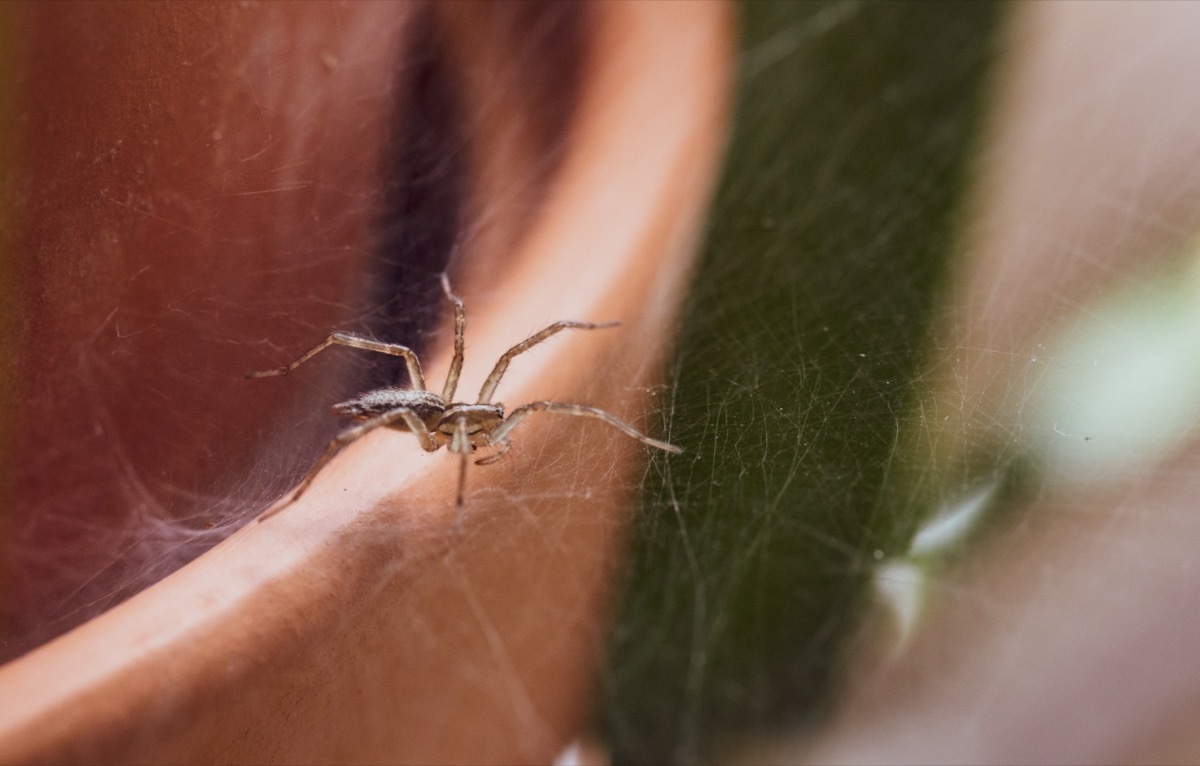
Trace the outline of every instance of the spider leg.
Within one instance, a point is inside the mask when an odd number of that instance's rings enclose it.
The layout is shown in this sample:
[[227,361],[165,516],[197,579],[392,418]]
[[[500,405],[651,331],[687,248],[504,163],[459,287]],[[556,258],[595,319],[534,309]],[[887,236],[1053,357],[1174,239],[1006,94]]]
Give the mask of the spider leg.
[[338,345],[403,357],[406,363],[413,389],[426,390],[420,363],[416,353],[402,345],[376,341],[346,333],[337,332],[333,334],[289,364],[279,368],[263,371],[246,373],[246,378],[257,378],[286,375],[321,352],[333,345]]
[[463,515],[466,475],[471,447],[467,430],[468,426],[466,417],[461,417],[457,419],[455,431],[451,445],[451,450],[460,453],[460,467],[456,499],[456,510],[455,530],[460,529]]
[[320,471],[345,447],[370,432],[379,428],[388,426],[402,419],[417,438],[423,449],[430,452],[434,451],[438,448],[424,425],[412,410],[407,408],[400,408],[389,411],[339,433],[328,445],[318,460],[297,486],[286,499],[270,508],[255,520],[261,522],[299,500]]
[[490,402],[501,379],[513,358],[519,354],[544,341],[553,335],[565,329],[604,329],[618,326],[620,322],[591,323],[572,321],[559,321],[534,334],[511,348],[501,356],[481,388],[477,403],[486,404]]
[[441,282],[444,293],[454,306],[455,318],[454,356],[444,386],[442,397],[445,402],[451,402],[455,393],[464,360],[465,308],[462,300],[451,292],[450,284],[447,276],[444,272],[441,277]]
[[541,401],[524,405],[513,410],[503,422],[491,434],[491,439],[498,442],[505,439],[510,432],[528,415],[535,412],[546,412],[599,419],[619,429],[628,435],[649,446],[674,454],[681,454],[684,450],[677,446],[650,438],[639,431],[632,425],[600,409],[576,404]]
[[505,439],[496,443],[500,450],[488,456],[475,461],[475,465],[488,465],[496,462],[503,458],[511,447],[511,440]]

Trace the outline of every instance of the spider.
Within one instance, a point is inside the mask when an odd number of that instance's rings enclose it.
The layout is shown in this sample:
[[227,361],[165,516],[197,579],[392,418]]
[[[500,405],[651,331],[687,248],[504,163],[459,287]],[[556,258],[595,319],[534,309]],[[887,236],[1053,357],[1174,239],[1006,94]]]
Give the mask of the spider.
[[527,338],[503,353],[484,382],[475,403],[457,402],[453,399],[464,360],[465,311],[463,301],[451,291],[447,276],[442,274],[441,285],[455,312],[454,356],[440,395],[426,389],[420,361],[414,351],[402,345],[377,341],[337,331],[292,362],[280,368],[246,374],[247,379],[286,375],[328,348],[337,345],[403,357],[409,373],[412,388],[389,387],[372,390],[333,406],[333,413],[359,422],[336,436],[290,495],[258,518],[259,522],[299,500],[316,476],[342,448],[382,426],[412,432],[425,452],[434,452],[444,446],[461,457],[455,505],[461,521],[469,453],[480,447],[498,447],[495,453],[474,462],[483,466],[500,460],[512,445],[508,436],[525,417],[538,411],[599,419],[647,445],[672,454],[680,454],[683,448],[650,438],[626,422],[600,409],[572,403],[537,401],[516,408],[506,416],[503,405],[491,400],[512,358],[565,329],[604,329],[619,326],[619,322],[591,323],[559,320]]

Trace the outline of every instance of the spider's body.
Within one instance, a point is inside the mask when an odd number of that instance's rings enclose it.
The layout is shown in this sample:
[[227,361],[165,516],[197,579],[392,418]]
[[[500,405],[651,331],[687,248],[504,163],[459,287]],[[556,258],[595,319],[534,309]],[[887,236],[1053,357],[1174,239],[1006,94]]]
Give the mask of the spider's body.
[[506,453],[510,445],[508,435],[523,418],[536,411],[598,418],[650,446],[677,454],[683,451],[679,447],[647,437],[631,425],[599,409],[575,404],[540,401],[518,407],[506,416],[503,405],[490,401],[512,358],[564,329],[597,329],[616,326],[615,322],[602,324],[560,321],[529,337],[503,354],[486,380],[475,403],[453,402],[464,356],[465,312],[462,301],[451,293],[448,282],[443,275],[443,289],[455,308],[455,351],[442,395],[426,390],[420,363],[415,353],[406,347],[372,340],[343,333],[335,333],[287,366],[268,371],[247,373],[252,378],[285,375],[331,345],[341,345],[404,357],[413,388],[388,387],[369,391],[332,407],[335,414],[351,418],[359,423],[338,435],[288,499],[259,517],[264,518],[298,499],[325,464],[346,445],[375,429],[385,427],[412,432],[424,450],[432,452],[444,446],[462,458],[456,504],[462,510],[468,454],[481,447],[498,447],[495,453],[476,461],[480,465],[495,462]]
[[448,406],[439,421],[436,430],[443,437],[452,438],[458,429],[460,422],[465,421],[465,430],[472,446],[493,446],[490,435],[495,433],[504,420],[504,407],[499,404],[479,404],[455,403]]
[[[435,428],[446,409],[446,405],[440,396],[430,391],[395,388],[384,388],[366,392],[350,400],[336,404],[331,408],[335,415],[346,417],[362,422],[398,408],[410,408],[421,422],[431,429]],[[407,426],[402,421],[391,426],[406,431]]]
[[[348,401],[334,404],[333,413],[363,423],[398,410],[407,409],[412,411],[438,448],[452,442],[461,421],[465,419],[466,434],[471,450],[494,445],[488,438],[504,420],[504,409],[502,404],[447,403],[439,396],[429,391],[395,388],[384,388],[366,392]],[[409,423],[402,419],[386,425],[390,428],[402,431],[412,431]]]

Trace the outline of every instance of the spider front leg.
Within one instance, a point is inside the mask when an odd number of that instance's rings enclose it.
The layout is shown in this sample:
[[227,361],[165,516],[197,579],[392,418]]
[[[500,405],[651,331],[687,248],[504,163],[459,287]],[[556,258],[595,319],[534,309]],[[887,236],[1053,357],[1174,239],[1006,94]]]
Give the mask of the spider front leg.
[[337,345],[383,353],[404,358],[413,388],[417,390],[425,390],[424,378],[419,360],[415,352],[401,345],[376,341],[346,333],[337,332],[333,334],[289,364],[279,368],[263,371],[246,373],[245,378],[257,378],[286,375],[330,346]]
[[441,277],[441,285],[447,298],[454,306],[455,318],[454,355],[445,382],[442,397],[445,402],[452,402],[464,362],[464,340],[466,319],[463,301],[452,292],[447,274],[443,273]]
[[261,522],[299,500],[321,470],[345,447],[370,432],[403,420],[416,437],[424,450],[430,452],[436,451],[438,446],[424,425],[413,411],[407,408],[398,408],[384,413],[343,431],[332,440],[314,465],[288,497],[267,510],[257,518],[255,522]]
[[540,401],[524,405],[512,411],[504,421],[490,434],[492,441],[499,442],[505,440],[508,434],[527,416],[535,412],[546,412],[599,419],[619,429],[628,435],[649,446],[674,454],[682,454],[683,448],[648,437],[630,424],[600,409],[576,404]]
[[599,323],[592,323],[572,321],[558,321],[524,340],[511,348],[501,356],[481,388],[477,403],[484,404],[490,403],[492,397],[511,361],[515,356],[546,340],[553,335],[565,329],[604,329],[619,326],[620,322],[614,321]]
[[465,484],[470,452],[472,447],[468,432],[468,422],[466,417],[459,417],[456,422],[455,429],[450,446],[451,452],[457,452],[460,456],[460,468],[457,488],[455,530],[460,530],[464,509]]

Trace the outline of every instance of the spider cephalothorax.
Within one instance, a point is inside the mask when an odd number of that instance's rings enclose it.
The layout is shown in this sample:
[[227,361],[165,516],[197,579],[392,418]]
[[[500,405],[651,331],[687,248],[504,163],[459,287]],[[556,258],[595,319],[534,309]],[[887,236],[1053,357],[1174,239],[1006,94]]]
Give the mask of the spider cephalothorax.
[[333,344],[403,357],[407,366],[412,388],[390,387],[372,390],[332,407],[335,414],[351,418],[359,423],[337,435],[288,498],[260,516],[260,520],[298,500],[322,468],[346,445],[377,428],[386,427],[412,432],[424,450],[433,452],[445,445],[462,457],[456,504],[462,510],[468,454],[481,447],[496,447],[498,451],[475,462],[481,466],[499,460],[510,448],[509,434],[522,419],[535,411],[598,418],[648,445],[677,455],[683,449],[648,437],[629,424],[604,411],[577,404],[540,401],[518,407],[506,416],[503,405],[490,401],[512,358],[564,329],[599,329],[617,326],[618,322],[592,323],[565,321],[555,322],[504,352],[484,383],[475,403],[453,402],[464,359],[465,310],[462,301],[451,292],[447,278],[443,275],[442,286],[455,311],[454,355],[441,396],[426,389],[419,359],[410,348],[343,333],[334,333],[287,366],[267,371],[246,373],[248,378],[286,375]]

